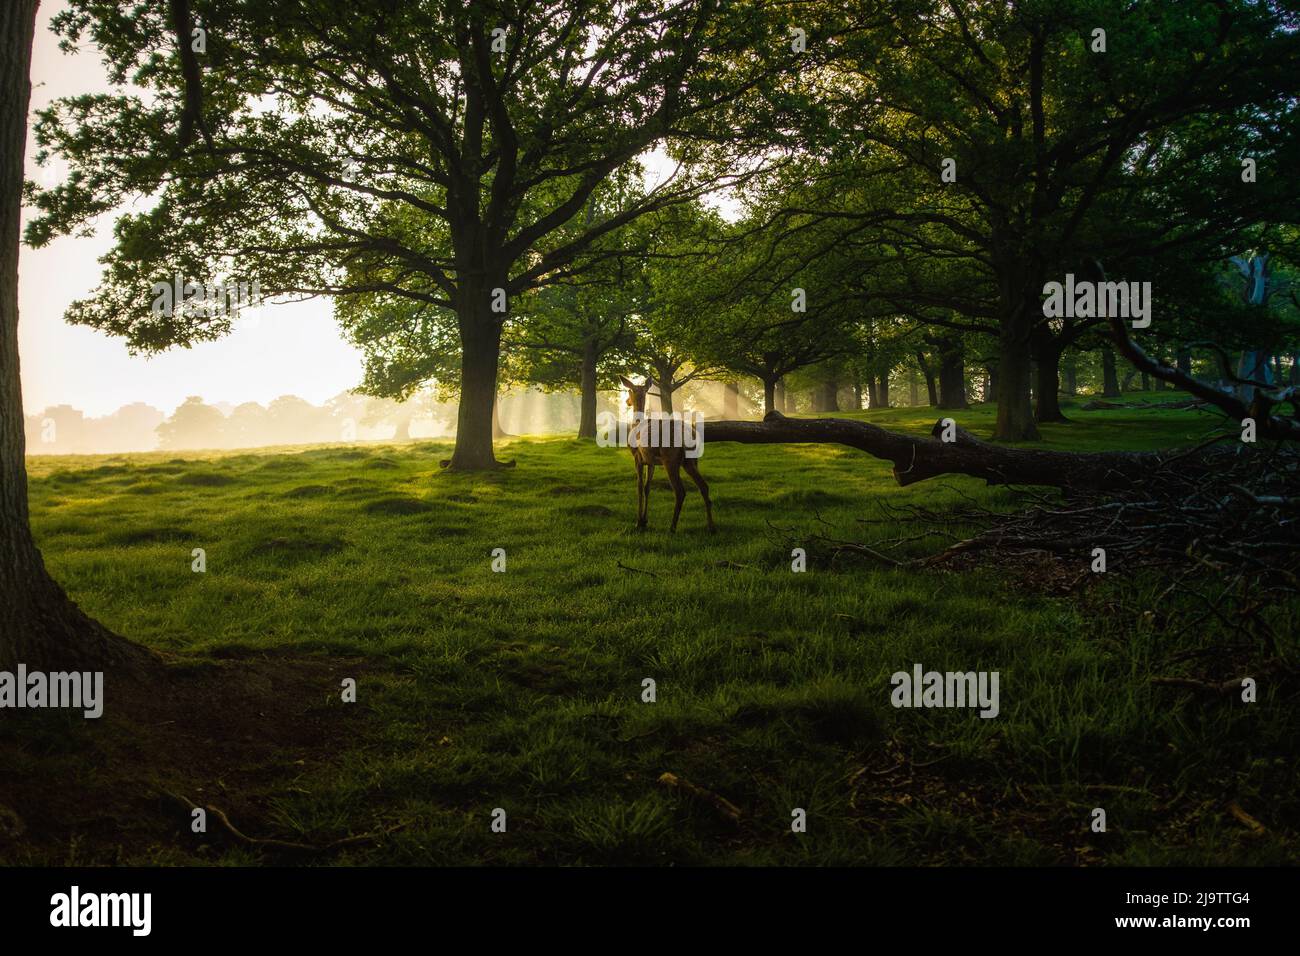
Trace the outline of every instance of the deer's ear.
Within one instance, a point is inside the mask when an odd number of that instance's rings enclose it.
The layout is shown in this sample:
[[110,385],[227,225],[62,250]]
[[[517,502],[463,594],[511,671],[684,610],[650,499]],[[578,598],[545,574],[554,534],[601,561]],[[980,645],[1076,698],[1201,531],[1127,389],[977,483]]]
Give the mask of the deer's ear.
[[631,389],[637,387],[627,378],[620,375],[620,380],[625,387]]

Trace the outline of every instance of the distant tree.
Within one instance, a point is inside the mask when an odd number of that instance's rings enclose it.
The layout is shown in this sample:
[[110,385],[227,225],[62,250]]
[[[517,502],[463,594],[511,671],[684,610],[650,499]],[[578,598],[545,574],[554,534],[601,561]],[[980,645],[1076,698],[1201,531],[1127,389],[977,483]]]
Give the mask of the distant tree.
[[233,447],[251,448],[273,443],[270,438],[270,418],[266,408],[257,402],[245,402],[235,407],[226,421],[223,430],[225,441]]
[[176,449],[209,449],[222,447],[227,439],[227,420],[218,409],[204,403],[200,396],[189,396],[170,417],[157,428],[161,448],[169,450]]

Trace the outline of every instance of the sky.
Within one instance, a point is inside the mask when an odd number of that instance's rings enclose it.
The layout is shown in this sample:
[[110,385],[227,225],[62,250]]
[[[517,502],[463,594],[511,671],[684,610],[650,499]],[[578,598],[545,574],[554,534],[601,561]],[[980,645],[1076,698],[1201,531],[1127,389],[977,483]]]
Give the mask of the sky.
[[[317,404],[361,383],[362,354],[341,337],[328,299],[264,306],[259,317],[246,321],[221,341],[174,349],[151,357],[131,355],[122,341],[93,329],[66,324],[62,315],[71,301],[88,296],[98,285],[102,267],[97,260],[111,248],[113,214],[97,222],[93,237],[61,237],[42,249],[21,248],[19,278],[19,343],[24,408],[31,415],[52,405],[69,404],[96,418],[139,400],[170,414],[189,395],[200,395],[210,403],[255,401],[264,404],[282,395],[293,394]],[[32,115],[56,97],[109,90],[97,51],[86,45],[74,56],[62,53],[47,25],[64,4],[48,0],[41,5],[33,58]],[[28,135],[27,176],[42,183],[43,170],[35,164],[36,147]]]

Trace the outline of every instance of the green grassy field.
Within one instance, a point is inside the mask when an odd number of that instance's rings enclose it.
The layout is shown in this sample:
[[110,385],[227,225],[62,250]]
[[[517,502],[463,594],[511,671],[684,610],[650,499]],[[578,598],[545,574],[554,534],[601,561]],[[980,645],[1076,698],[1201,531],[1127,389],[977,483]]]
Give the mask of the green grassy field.
[[[101,740],[113,730],[73,719],[7,744],[19,782],[53,775],[69,788],[189,787],[227,809],[243,832],[317,844],[354,834],[399,830],[314,860],[345,863],[1112,864],[1297,862],[1297,716],[1264,685],[1254,706],[1149,685],[1177,655],[1223,638],[1211,630],[1177,642],[1139,614],[1144,594],[1160,585],[1114,568],[1086,600],[1052,596],[1002,566],[918,573],[840,557],[810,543],[808,571],[792,573],[790,549],[817,537],[862,541],[919,532],[894,526],[881,504],[1014,506],[1014,492],[955,477],[898,489],[886,464],[842,447],[706,445],[700,468],[711,484],[719,533],[707,535],[700,500],[691,484],[677,535],[668,534],[672,492],[657,474],[647,533],[634,530],[635,475],[627,452],[556,437],[511,440],[497,451],[518,468],[474,477],[439,471],[449,445],[429,443],[29,459],[34,529],[51,571],[83,607],[119,633],[169,654],[178,670],[256,668],[265,694],[298,693],[330,733],[249,750],[254,770],[188,765],[123,769],[131,744]],[[279,859],[273,851],[159,827],[169,812],[136,795],[94,815],[93,836],[53,817],[2,855],[15,862],[246,863]],[[1193,411],[1068,412],[1077,423],[1046,428],[1047,448],[1160,448],[1194,442],[1211,422]],[[919,662],[928,670],[999,671],[1001,714],[988,721],[972,710],[893,709],[888,677]],[[658,784],[667,771],[725,798],[742,811],[737,825],[705,801]],[[920,433],[937,417],[931,408],[858,413],[864,419]],[[923,554],[970,529],[946,520],[907,548]],[[982,407],[953,416],[977,434],[989,433],[992,410]],[[339,675],[358,679],[357,703],[340,700]],[[276,669],[329,661],[282,682]],[[807,833],[791,832],[793,809],[807,810]],[[192,548],[206,550],[206,573],[191,571]],[[1096,807],[1107,811],[1107,832],[1089,829]],[[657,702],[642,702],[643,679],[656,681]],[[507,811],[506,833],[490,828],[496,807]],[[1228,807],[1241,807],[1265,829],[1246,826]],[[494,548],[506,550],[506,571],[492,571]]]

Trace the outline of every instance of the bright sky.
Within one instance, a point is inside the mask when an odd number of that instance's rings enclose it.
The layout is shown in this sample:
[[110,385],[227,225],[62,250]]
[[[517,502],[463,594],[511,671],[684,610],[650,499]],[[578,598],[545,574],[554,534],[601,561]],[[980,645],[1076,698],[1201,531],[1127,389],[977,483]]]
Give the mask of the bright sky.
[[[144,401],[169,413],[189,395],[200,395],[211,403],[256,401],[263,404],[289,393],[317,404],[359,383],[362,375],[361,353],[342,339],[327,300],[264,307],[260,321],[248,322],[221,341],[177,349],[150,358],[130,356],[123,342],[90,328],[67,325],[62,316],[70,302],[87,296],[98,285],[101,268],[98,259],[112,247],[112,216],[105,216],[91,238],[64,237],[37,251],[23,246],[20,262],[20,312],[19,337],[24,407],[29,415],[56,404],[70,404],[93,416],[106,415],[131,402]],[[97,53],[86,45],[76,56],[63,55],[47,25],[64,4],[56,0],[41,3],[33,63],[32,112],[58,97],[109,89]],[[34,164],[35,147],[29,136],[27,176],[41,181],[43,171]]]

